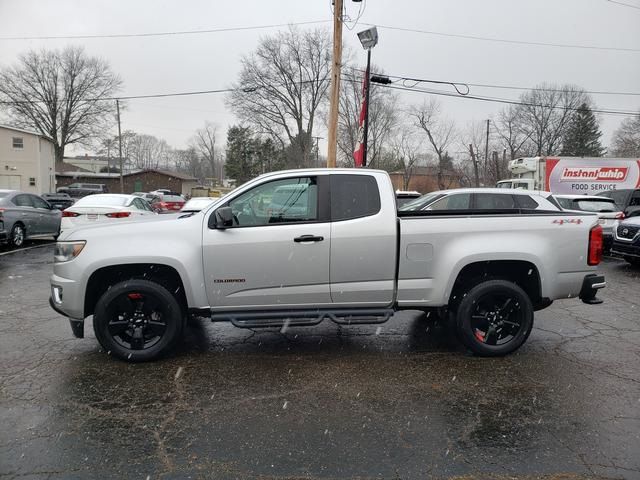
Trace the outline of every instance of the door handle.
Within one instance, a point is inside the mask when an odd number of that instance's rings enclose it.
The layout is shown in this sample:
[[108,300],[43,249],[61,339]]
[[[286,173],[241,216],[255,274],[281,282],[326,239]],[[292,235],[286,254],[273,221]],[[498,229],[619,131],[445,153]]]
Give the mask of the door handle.
[[294,238],[294,242],[298,243],[307,242],[316,242],[323,241],[324,237],[322,236],[308,235],[302,235],[302,236]]

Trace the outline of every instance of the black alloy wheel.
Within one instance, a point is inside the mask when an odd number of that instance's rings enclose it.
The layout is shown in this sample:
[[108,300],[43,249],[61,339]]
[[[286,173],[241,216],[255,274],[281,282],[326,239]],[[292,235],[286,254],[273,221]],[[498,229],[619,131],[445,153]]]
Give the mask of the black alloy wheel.
[[175,297],[164,287],[154,282],[143,280],[128,280],[115,285],[105,292],[96,304],[94,316],[94,330],[97,338],[108,353],[129,361],[144,361],[154,359],[168,351],[179,338],[182,332],[184,321],[182,310]]
[[490,280],[477,285],[470,290],[460,303],[456,317],[459,337],[466,346],[475,353],[484,356],[501,356],[512,352],[521,346],[527,339],[532,329],[534,312],[532,303],[527,294],[519,286],[512,282],[504,280]]

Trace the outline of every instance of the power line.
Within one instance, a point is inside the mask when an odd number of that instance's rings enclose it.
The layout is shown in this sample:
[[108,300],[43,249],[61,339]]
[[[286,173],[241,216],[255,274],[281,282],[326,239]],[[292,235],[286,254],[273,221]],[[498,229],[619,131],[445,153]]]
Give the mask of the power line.
[[[250,93],[268,87],[264,86],[254,86],[256,87],[236,88],[229,88],[209,90],[191,91],[152,94],[117,96],[84,99],[84,101],[89,102],[105,101],[126,100],[142,99],[155,98],[174,97],[191,96],[233,92],[238,91],[246,93]],[[6,100],[0,102],[1,105],[24,104],[47,103],[41,100]],[[315,83],[315,82],[328,80],[328,76],[322,79],[306,80],[295,82],[297,84]],[[63,103],[64,99],[60,102]]]
[[[482,88],[505,89],[509,90],[532,91],[561,92],[565,90],[555,88],[533,87],[528,87],[479,83],[458,82],[437,80],[388,75],[382,74],[371,74],[385,76],[395,79],[406,81],[421,83],[447,84],[452,85],[456,88],[461,86],[466,87],[472,86]],[[640,92],[625,92],[603,91],[589,91],[585,90],[584,93],[598,95],[634,96],[640,96]],[[358,71],[365,72],[359,68]],[[461,93],[459,89],[457,93]]]
[[155,32],[120,34],[94,34],[82,35],[42,36],[4,37],[0,37],[0,41],[7,40],[7,41],[16,40],[45,40],[68,39],[86,39],[109,38],[153,37],[204,34],[226,32],[279,28],[290,26],[297,26],[317,24],[328,23],[328,20],[319,20],[315,21],[297,22],[276,24],[249,26],[233,27],[193,30]]
[[[430,89],[423,89],[414,87],[409,87],[392,84],[379,84],[380,87],[388,88],[398,90],[433,95],[467,99],[495,103],[538,107],[545,108],[567,110],[576,111],[580,108],[568,107],[564,107],[555,105],[542,105],[524,102],[517,100],[494,97],[481,96],[468,94],[466,95],[438,90]],[[603,109],[592,109],[594,113],[613,115],[619,115],[630,116],[637,115],[637,112],[625,111],[605,108]],[[360,82],[361,80],[344,76],[344,80],[352,82]],[[445,83],[452,83],[450,82],[442,82]]]
[[607,0],[611,3],[631,8],[640,10],[640,7],[635,5],[633,5],[618,1],[614,0]]
[[[383,87],[406,91],[435,95],[445,96],[489,102],[515,105],[530,106],[545,108],[565,110],[576,111],[580,108],[549,105],[543,105],[524,102],[516,100],[493,97],[489,97],[473,95],[460,95],[449,92],[434,90],[411,88],[394,85],[380,85]],[[625,111],[610,109],[593,109],[592,112],[601,114],[630,116],[637,115],[637,112]]]
[[[574,44],[554,43],[539,42],[496,38],[472,35],[456,34],[434,31],[417,29],[411,28],[399,27],[388,25],[374,24],[378,28],[431,35],[449,37],[460,38],[470,40],[475,40],[502,43],[521,45],[542,46],[549,47],[570,48],[592,50],[614,51],[627,52],[640,52],[640,49],[634,48],[612,47],[594,46]],[[363,25],[374,26],[372,23],[362,23]]]

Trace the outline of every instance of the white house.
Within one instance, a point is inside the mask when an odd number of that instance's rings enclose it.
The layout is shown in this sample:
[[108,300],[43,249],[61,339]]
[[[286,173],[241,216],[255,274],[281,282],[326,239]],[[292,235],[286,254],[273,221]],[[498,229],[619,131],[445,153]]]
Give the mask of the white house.
[[48,138],[40,134],[12,127],[0,125],[0,189],[13,189],[38,194],[50,192],[55,192],[55,156],[53,142]]

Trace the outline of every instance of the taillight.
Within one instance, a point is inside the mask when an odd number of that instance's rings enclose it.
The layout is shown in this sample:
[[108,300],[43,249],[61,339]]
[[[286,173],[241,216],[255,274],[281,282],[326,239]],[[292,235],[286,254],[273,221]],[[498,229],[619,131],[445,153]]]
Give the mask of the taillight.
[[623,220],[625,217],[625,216],[624,212],[619,212],[615,214],[615,219],[619,220]]
[[132,214],[129,212],[115,212],[111,213],[108,213],[104,216],[111,218],[125,218],[130,216]]
[[590,229],[589,241],[588,254],[588,265],[593,266],[597,265],[601,262],[603,254],[603,231],[602,226],[598,225]]
[[67,211],[66,210],[62,212],[62,217],[77,217],[81,214],[75,212]]

